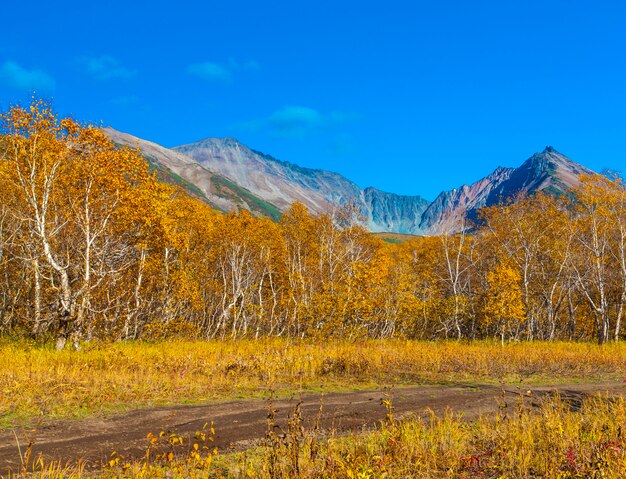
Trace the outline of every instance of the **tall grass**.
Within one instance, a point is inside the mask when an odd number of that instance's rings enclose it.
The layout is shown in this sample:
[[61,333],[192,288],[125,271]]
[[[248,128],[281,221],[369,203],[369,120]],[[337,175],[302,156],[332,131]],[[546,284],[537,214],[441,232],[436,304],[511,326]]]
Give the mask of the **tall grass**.
[[[546,401],[537,412],[523,407],[510,416],[502,413],[470,423],[462,421],[462,416],[449,412],[440,417],[434,415],[427,421],[417,419],[401,423],[386,424],[380,431],[368,435],[334,439],[325,443],[314,459],[303,448],[299,465],[300,478],[377,478],[382,477],[405,478],[530,478],[535,477],[558,478],[621,478],[626,477],[626,404],[623,398],[612,400],[599,397],[585,402],[580,412],[571,411],[568,404],[558,398]],[[273,477],[293,477],[292,463],[285,457]],[[256,477],[270,477],[262,472],[268,468],[264,466]]]
[[258,341],[85,344],[80,351],[56,351],[49,347],[11,342],[0,342],[0,426],[35,418],[74,417],[157,404],[219,400],[238,397],[266,396],[268,390],[279,391],[360,388],[372,386],[455,382],[506,383],[547,383],[612,379],[626,377],[626,343],[601,346],[584,343],[515,343],[502,345],[490,342],[460,343],[453,342],[369,341],[354,343],[344,341],[302,342],[273,339]]

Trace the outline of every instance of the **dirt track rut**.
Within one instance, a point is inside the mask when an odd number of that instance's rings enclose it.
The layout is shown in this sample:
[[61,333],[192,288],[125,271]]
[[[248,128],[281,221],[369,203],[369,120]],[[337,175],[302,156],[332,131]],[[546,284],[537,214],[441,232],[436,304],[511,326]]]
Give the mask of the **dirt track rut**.
[[[32,442],[32,458],[43,456],[46,461],[53,460],[72,463],[81,458],[90,467],[97,468],[108,460],[112,451],[126,458],[144,456],[148,444],[146,436],[149,432],[157,434],[161,431],[174,432],[181,436],[192,436],[207,423],[213,423],[216,432],[213,443],[222,452],[250,447],[263,439],[267,430],[268,400],[253,399],[203,405],[162,407],[138,410],[118,415],[85,419],[48,422],[35,428],[19,428],[0,432],[0,475],[20,468],[19,442],[23,453],[28,443]],[[392,401],[395,416],[399,418],[412,414],[420,416],[428,415],[428,409],[440,414],[448,408],[461,413],[470,421],[482,414],[497,411],[504,401],[512,408],[523,394],[527,403],[537,404],[541,397],[556,391],[576,408],[584,396],[602,392],[614,395],[626,393],[624,383],[611,383],[592,383],[531,387],[531,394],[516,387],[478,386],[421,386],[391,390],[374,390],[338,393],[310,393],[289,399],[272,400],[272,407],[276,411],[276,422],[279,428],[285,427],[288,416],[300,400],[305,427],[312,427],[322,404],[320,426],[325,430],[332,429],[340,433],[374,427],[384,419],[387,411],[380,401],[388,397]]]

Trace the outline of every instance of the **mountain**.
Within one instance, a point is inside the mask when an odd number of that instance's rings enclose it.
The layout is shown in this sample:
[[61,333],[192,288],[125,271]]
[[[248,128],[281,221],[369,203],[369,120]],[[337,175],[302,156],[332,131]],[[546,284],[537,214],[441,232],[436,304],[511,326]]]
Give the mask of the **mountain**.
[[579,183],[579,174],[593,174],[592,171],[574,162],[548,145],[542,152],[533,155],[517,168],[508,168],[498,167],[493,173],[469,186],[465,185],[440,194],[429,206],[424,213],[419,226],[420,230],[432,234],[461,231],[464,220],[476,217],[477,210],[485,206],[492,206],[511,200],[520,195],[527,195],[539,191],[555,194],[562,194]]
[[344,204],[350,204],[357,207],[365,219],[365,225],[371,232],[389,232],[407,234],[425,234],[454,233],[462,230],[468,219],[475,219],[480,208],[490,206],[538,191],[559,194],[578,184],[579,175],[594,172],[574,162],[551,147],[533,155],[517,168],[498,167],[493,173],[473,183],[440,193],[432,203],[419,196],[405,196],[381,191],[371,187],[360,189],[356,184],[339,174],[324,170],[305,168],[293,163],[283,161],[250,148],[233,138],[210,138],[170,149],[107,127],[104,131],[117,143],[138,148],[165,181],[178,184],[222,211],[232,211],[243,207],[255,214],[277,218],[295,201],[302,203],[314,213],[326,213]]
[[191,158],[181,153],[161,146],[153,142],[147,141],[108,127],[103,130],[114,143],[139,149],[151,166],[162,180],[181,186],[188,192],[194,196],[199,197],[220,211],[227,212],[242,208],[246,209],[257,215],[278,219],[281,214],[281,210],[230,179],[200,164]]
[[420,196],[405,196],[381,191],[372,187],[368,187],[363,190],[361,197],[365,207],[363,211],[367,221],[367,226],[370,231],[375,232],[390,232],[406,234],[414,234],[421,233],[420,224],[420,219],[430,203]]
[[514,170],[510,177],[491,192],[490,196],[487,200],[487,205],[491,205],[508,200],[519,194],[527,194],[537,191],[544,191],[550,193],[560,194],[577,185],[581,174],[594,174],[591,170],[573,161],[557,151],[552,146],[548,146],[540,153],[535,153],[518,168]]
[[193,159],[201,165],[229,178],[233,181],[284,211],[294,202],[298,201],[306,206],[314,213],[322,213],[330,211],[340,205],[350,203],[359,208],[366,220],[366,226],[372,231],[392,231],[400,233],[418,233],[419,218],[428,205],[427,201],[418,196],[404,196],[383,192],[374,188],[361,189],[354,183],[337,173],[324,170],[305,168],[292,163],[278,160],[269,155],[251,149],[232,138],[210,138],[198,142],[174,148],[176,152],[181,153]]
[[343,201],[357,199],[361,193],[359,187],[339,174],[323,170],[304,168],[294,164],[278,160],[270,156],[251,149],[233,138],[210,138],[194,143],[176,147],[172,150],[192,159],[202,166],[228,178],[266,201],[275,205],[284,212],[293,202],[298,201],[317,213],[325,212]]
[[491,193],[510,177],[516,169],[499,167],[488,176],[470,185],[463,185],[458,188],[440,193],[424,212],[419,223],[419,230],[431,233],[455,232],[463,229],[462,225],[469,212],[474,211],[486,205]]

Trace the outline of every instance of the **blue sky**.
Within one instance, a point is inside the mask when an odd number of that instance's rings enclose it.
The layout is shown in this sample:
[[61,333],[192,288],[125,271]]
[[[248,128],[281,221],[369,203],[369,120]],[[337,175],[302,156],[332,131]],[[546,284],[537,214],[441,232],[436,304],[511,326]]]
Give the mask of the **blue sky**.
[[58,112],[88,122],[102,123],[170,147],[209,137],[234,136],[253,148],[300,165],[339,171],[362,187],[371,186],[402,194],[418,194],[432,200],[438,193],[484,177],[499,165],[515,166],[548,144],[590,168],[626,171],[626,2],[616,1],[354,1],[127,1],[67,1],[5,2],[0,33],[0,107],[27,102],[33,92],[52,101]]

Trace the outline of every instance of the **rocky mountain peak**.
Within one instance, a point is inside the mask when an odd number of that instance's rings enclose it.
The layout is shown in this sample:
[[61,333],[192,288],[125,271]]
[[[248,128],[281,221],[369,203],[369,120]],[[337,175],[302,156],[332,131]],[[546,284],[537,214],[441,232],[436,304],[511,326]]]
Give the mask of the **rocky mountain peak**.
[[485,180],[489,182],[499,182],[509,177],[512,172],[514,168],[498,166],[496,169],[483,180],[479,180],[479,182]]
[[547,191],[555,194],[559,194],[578,184],[580,174],[592,174],[590,170],[574,162],[551,146],[547,146],[542,152],[534,154],[529,158],[518,168],[514,170],[510,177],[491,192],[486,204],[491,205],[506,201],[519,195],[526,195],[536,191]]
[[570,159],[566,156],[550,146],[548,146],[541,152],[535,153],[528,159],[524,162],[520,168],[524,168],[527,167],[546,171],[551,169],[554,170],[558,165],[562,165],[568,168],[577,168],[581,166]]
[[214,148],[224,148],[249,149],[236,139],[231,137],[217,138],[210,137],[195,142],[183,145],[173,148],[175,150],[183,152],[186,151],[207,148],[211,149]]

